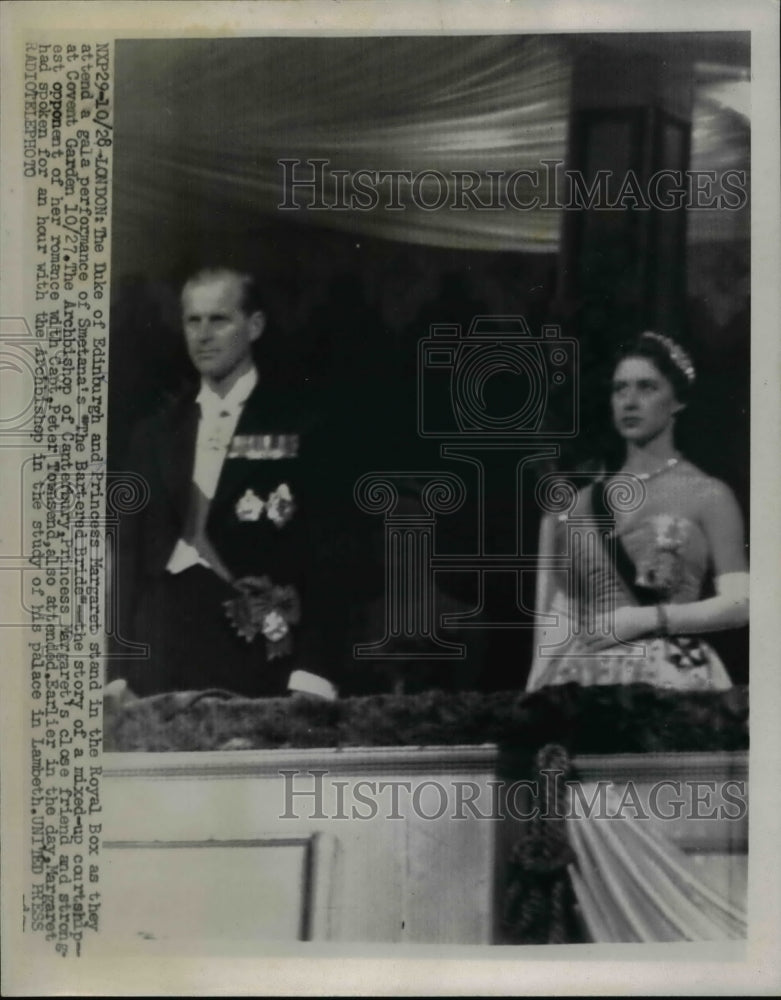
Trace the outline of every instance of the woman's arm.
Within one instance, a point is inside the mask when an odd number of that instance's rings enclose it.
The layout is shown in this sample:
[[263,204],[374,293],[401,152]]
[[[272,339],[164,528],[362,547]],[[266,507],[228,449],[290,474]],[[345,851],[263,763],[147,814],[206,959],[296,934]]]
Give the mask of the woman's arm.
[[716,579],[717,596],[693,603],[665,605],[663,611],[667,618],[668,630],[671,634],[680,634],[710,632],[739,627],[747,624],[749,616],[749,572],[724,574]]
[[[672,634],[698,634],[740,627],[749,621],[749,576],[745,548],[745,536],[742,514],[733,494],[725,484],[713,479],[708,485],[700,512],[700,520],[709,545],[715,580],[716,596],[683,604],[663,604],[660,611],[656,606],[618,608],[615,612],[613,634],[617,639],[626,641],[666,631]],[[600,649],[612,644],[611,637],[598,634],[586,643],[592,649]]]
[[670,633],[700,633],[739,627],[747,623],[749,615],[749,578],[743,519],[739,506],[730,489],[721,481],[713,480],[708,485],[700,514],[703,529],[709,544],[717,594],[711,598],[691,603],[664,605]]
[[538,565],[536,577],[535,610],[535,654],[538,647],[537,642],[543,629],[541,616],[549,612],[553,590],[554,579],[550,561],[554,553],[554,541],[555,523],[553,515],[547,513],[542,516],[540,528],[538,550]]
[[[557,632],[561,629],[563,623],[548,623],[544,620],[554,614],[561,616],[562,601],[556,599],[558,587],[556,571],[552,564],[552,559],[555,554],[556,517],[552,514],[548,513],[543,515],[540,527],[538,550],[538,566],[536,576],[535,619],[531,667],[527,687],[532,684],[538,673],[546,668],[548,661],[541,657],[539,650],[552,642],[552,633]],[[554,606],[558,606],[558,611],[554,610]]]

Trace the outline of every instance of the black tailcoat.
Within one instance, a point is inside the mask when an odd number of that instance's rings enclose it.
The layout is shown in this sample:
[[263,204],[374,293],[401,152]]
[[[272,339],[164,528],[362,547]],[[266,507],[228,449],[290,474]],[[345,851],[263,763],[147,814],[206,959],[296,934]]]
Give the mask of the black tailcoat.
[[[353,589],[349,559],[340,558],[340,538],[349,537],[352,512],[351,482],[338,472],[345,466],[338,458],[345,443],[329,437],[321,407],[259,383],[246,402],[232,438],[209,511],[205,534],[234,580],[249,576],[269,578],[274,585],[293,586],[300,597],[301,621],[292,630],[292,651],[287,655],[268,658],[269,645],[261,634],[249,644],[234,631],[222,604],[236,595],[234,587],[201,565],[173,575],[165,570],[177,541],[183,535],[190,497],[200,410],[193,390],[139,427],[133,436],[128,465],[146,481],[150,498],[143,509],[125,517],[120,527],[118,603],[121,639],[150,644],[149,659],[122,659],[112,674],[125,677],[136,694],[218,687],[251,696],[284,695],[291,670],[301,668],[336,681],[345,651],[348,592]],[[279,526],[263,512],[255,518],[241,515],[241,501],[263,502],[284,483],[293,497],[292,517]],[[270,458],[269,450],[282,443],[282,454]]]

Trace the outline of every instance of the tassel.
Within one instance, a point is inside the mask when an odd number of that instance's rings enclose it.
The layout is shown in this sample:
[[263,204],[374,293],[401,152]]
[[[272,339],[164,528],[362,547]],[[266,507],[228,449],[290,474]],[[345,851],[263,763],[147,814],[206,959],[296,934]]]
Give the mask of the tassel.
[[535,776],[537,792],[533,818],[529,820],[523,835],[515,845],[510,856],[503,925],[508,944],[554,944],[575,940],[573,910],[574,899],[567,868],[574,862],[575,856],[569,844],[565,826],[567,799],[565,782],[572,768],[565,748],[555,744],[547,744],[537,753],[535,759]]

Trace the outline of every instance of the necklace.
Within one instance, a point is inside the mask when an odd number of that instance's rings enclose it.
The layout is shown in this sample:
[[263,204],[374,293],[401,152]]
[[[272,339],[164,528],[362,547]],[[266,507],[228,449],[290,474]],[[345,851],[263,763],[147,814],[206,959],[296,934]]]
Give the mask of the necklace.
[[645,482],[673,468],[678,464],[680,460],[678,456],[669,458],[663,465],[650,472],[634,473],[630,473],[640,480]]

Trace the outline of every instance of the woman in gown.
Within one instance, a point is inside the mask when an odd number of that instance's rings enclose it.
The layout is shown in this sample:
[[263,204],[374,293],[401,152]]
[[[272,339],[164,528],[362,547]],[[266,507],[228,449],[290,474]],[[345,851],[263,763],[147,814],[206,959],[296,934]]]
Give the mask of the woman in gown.
[[[576,493],[554,482],[547,495],[549,509],[542,522],[537,602],[538,628],[528,690],[574,682],[581,685],[643,683],[681,691],[729,689],[730,677],[714,650],[699,638],[700,634],[744,625],[748,619],[748,576],[742,515],[733,494],[724,483],[704,473],[675,449],[675,419],[685,406],[696,374],[688,355],[670,338],[647,331],[621,353],[613,371],[611,394],[613,424],[623,443],[624,459],[617,473],[607,472]],[[575,860],[568,870],[587,937],[595,941],[713,940],[746,937],[745,908],[731,881],[727,887],[712,884],[666,836],[665,826],[622,815],[607,822],[584,811],[582,798],[569,786],[565,831]],[[608,792],[607,809],[618,803],[618,789]],[[597,786],[580,786],[589,801]],[[550,510],[564,498],[567,512]]]
[[[624,443],[624,461],[617,473],[605,473],[576,494],[567,513],[547,513],[543,518],[540,543],[541,566],[537,594],[538,625],[533,666],[527,684],[528,691],[572,681],[581,685],[643,683],[681,690],[730,688],[730,677],[714,650],[698,635],[741,626],[748,621],[748,575],[742,514],[729,487],[703,472],[676,450],[674,436],[676,416],[684,409],[695,375],[690,358],[672,339],[647,331],[621,353],[614,369],[611,392],[613,425]],[[705,586],[710,580],[713,593],[706,597]]]

